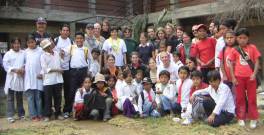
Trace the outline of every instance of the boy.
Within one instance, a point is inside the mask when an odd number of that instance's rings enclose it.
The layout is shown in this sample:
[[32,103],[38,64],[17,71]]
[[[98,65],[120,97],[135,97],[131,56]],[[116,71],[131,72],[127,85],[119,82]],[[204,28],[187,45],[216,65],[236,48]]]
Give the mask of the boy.
[[48,122],[52,114],[52,97],[54,101],[55,115],[55,119],[64,119],[60,116],[61,114],[61,106],[62,90],[62,86],[63,80],[62,76],[63,70],[61,67],[62,59],[57,52],[52,50],[51,45],[52,43],[48,40],[50,39],[43,39],[45,40],[41,41],[40,46],[45,52],[42,54],[40,59],[42,71],[43,72],[44,98],[45,103],[44,106],[44,114],[45,118],[44,121]]
[[89,75],[90,73],[93,78],[97,73],[101,72],[100,71],[100,65],[99,61],[100,51],[98,48],[94,48],[91,53],[92,56],[89,69]]
[[176,52],[173,52],[173,60],[175,64],[179,67],[183,66],[183,64],[180,59],[181,55],[178,51],[174,51]]
[[207,121],[210,126],[217,127],[228,123],[234,118],[235,108],[235,104],[233,98],[233,96],[229,87],[225,84],[221,82],[221,77],[219,72],[217,71],[210,71],[207,76],[208,79],[210,84],[208,88],[202,89],[194,92],[191,98],[190,97],[190,102],[193,103],[195,97],[199,95],[205,95],[209,94],[210,95],[212,99],[208,99],[203,101],[203,105],[205,112],[207,116]]
[[145,77],[142,82],[144,89],[141,93],[140,91],[140,95],[138,99],[138,105],[140,117],[142,118],[150,116],[155,117],[159,117],[160,115],[158,111],[155,109],[157,109],[157,105],[155,101],[155,96],[156,96],[152,88],[152,83],[150,79],[150,78]]
[[142,74],[144,74],[142,70],[137,70],[137,72],[135,76],[135,80],[134,78],[132,83],[137,87],[137,91],[138,95],[142,90],[143,92],[142,78],[143,80],[144,75]]
[[169,112],[172,116],[173,114],[173,112],[176,108],[176,89],[174,84],[169,83],[170,77],[170,73],[168,71],[164,70],[159,73],[159,79],[160,83],[156,84],[156,92],[157,96],[156,97],[156,101],[158,106],[158,110],[159,110],[161,114],[165,114],[162,112]]

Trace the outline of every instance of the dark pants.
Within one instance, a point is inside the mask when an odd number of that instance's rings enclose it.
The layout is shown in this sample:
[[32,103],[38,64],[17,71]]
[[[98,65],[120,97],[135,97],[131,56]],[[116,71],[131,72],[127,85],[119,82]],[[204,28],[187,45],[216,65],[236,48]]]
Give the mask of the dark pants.
[[19,117],[24,116],[25,116],[25,111],[23,105],[23,91],[15,91],[10,89],[8,90],[7,101],[7,116],[9,117],[13,117],[15,113],[15,96],[16,98],[16,103],[18,115]]
[[52,85],[45,85],[44,87],[45,103],[44,112],[44,116],[49,117],[52,115],[52,97],[54,101],[55,114],[55,117],[59,116],[61,113],[61,107],[62,91],[62,84],[56,84]]
[[[220,114],[215,116],[214,122],[210,124],[211,126],[216,127],[221,126],[219,125],[224,125],[228,123],[234,118],[234,114],[230,113],[226,111],[221,111]],[[216,105],[213,99],[207,99],[209,100],[204,100],[203,102],[203,106],[206,113],[207,117],[209,117],[213,111]]]
[[64,82],[63,85],[64,95],[64,99],[65,103],[64,105],[63,112],[67,112],[65,110],[66,107],[67,109],[67,106],[65,106],[70,104],[69,98],[70,100],[69,94],[70,96],[70,87],[71,81],[70,77],[71,78],[70,74],[70,70],[64,70],[63,74],[63,78]]
[[208,84],[209,84],[209,80],[208,82],[207,76],[208,72],[215,70],[215,68],[201,68],[201,70],[203,77],[203,82],[207,83]]
[[83,81],[87,74],[87,68],[80,68],[78,69],[71,69],[70,72],[70,79],[71,81],[70,86],[70,90],[67,94],[68,102],[65,102],[64,111],[65,112],[70,112],[68,113],[72,112],[72,109],[75,95],[76,91],[80,86],[81,88],[81,83],[82,85]]

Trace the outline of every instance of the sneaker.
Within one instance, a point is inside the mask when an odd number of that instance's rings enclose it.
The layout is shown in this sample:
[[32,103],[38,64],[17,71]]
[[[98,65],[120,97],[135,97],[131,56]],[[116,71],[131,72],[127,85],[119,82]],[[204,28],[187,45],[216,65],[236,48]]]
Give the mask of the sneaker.
[[25,116],[20,116],[19,119],[23,121],[26,120]]
[[44,122],[49,122],[50,120],[50,118],[49,117],[45,117],[44,120]]
[[63,116],[65,118],[63,119],[68,119],[70,116],[71,115],[67,112],[65,112]]
[[238,120],[238,125],[242,127],[246,126],[245,125],[245,121],[243,120]]
[[184,119],[184,121],[182,123],[182,125],[190,125],[192,123],[192,119],[188,118]]
[[255,129],[257,126],[257,120],[251,120],[250,123],[250,127],[251,129]]
[[12,117],[10,117],[8,118],[7,119],[9,123],[14,123],[15,121],[16,120]]
[[34,122],[36,122],[40,121],[38,117],[33,117],[30,119]]
[[177,123],[178,123],[182,120],[180,118],[176,117],[175,117],[171,120]]

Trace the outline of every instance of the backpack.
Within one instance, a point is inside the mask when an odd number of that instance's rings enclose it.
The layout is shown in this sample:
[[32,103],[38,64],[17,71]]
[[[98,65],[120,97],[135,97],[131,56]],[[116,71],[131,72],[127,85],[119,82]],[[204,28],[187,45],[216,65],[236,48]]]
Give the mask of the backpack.
[[[60,37],[56,37],[54,40],[55,47],[56,46],[57,46],[59,38]],[[73,40],[69,38],[71,43],[72,46],[74,44]]]

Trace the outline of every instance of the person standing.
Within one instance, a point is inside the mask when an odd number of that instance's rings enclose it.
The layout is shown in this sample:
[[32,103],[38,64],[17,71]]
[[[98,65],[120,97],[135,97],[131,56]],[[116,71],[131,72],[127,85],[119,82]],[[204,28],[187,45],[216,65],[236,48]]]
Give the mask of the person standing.
[[47,22],[45,18],[41,17],[39,17],[38,19],[37,17],[36,24],[36,32],[35,30],[32,34],[36,41],[36,43],[38,46],[43,39],[47,39],[50,38],[50,34],[46,32],[48,31],[46,31],[47,29]]
[[123,31],[124,35],[124,40],[126,45],[127,51],[127,56],[126,56],[128,63],[131,63],[130,59],[129,59],[131,55],[132,52],[136,51],[137,45],[138,45],[136,41],[133,39],[132,39],[131,35],[132,37],[131,33],[132,35],[132,29],[127,27],[126,28],[125,27]]
[[15,122],[14,115],[15,111],[15,107],[14,103],[16,97],[16,103],[18,115],[19,119],[25,119],[25,111],[23,105],[23,101],[24,81],[24,71],[25,55],[24,51],[20,49],[21,44],[21,40],[19,38],[15,38],[11,40],[12,49],[11,49],[4,55],[3,62],[4,68],[7,73],[6,78],[5,86],[4,90],[7,95],[7,119],[9,123],[11,123]]
[[88,51],[89,51],[87,47],[84,46],[84,40],[85,38],[84,33],[80,32],[76,32],[75,35],[75,44],[67,47],[67,50],[63,53],[70,55],[70,63],[69,61],[70,67],[70,80],[71,82],[70,87],[70,91],[67,96],[68,96],[68,102],[65,102],[64,110],[64,118],[69,118],[71,111],[72,113],[72,108],[74,100],[74,96],[78,87],[80,87],[86,75],[87,75],[89,62]]

